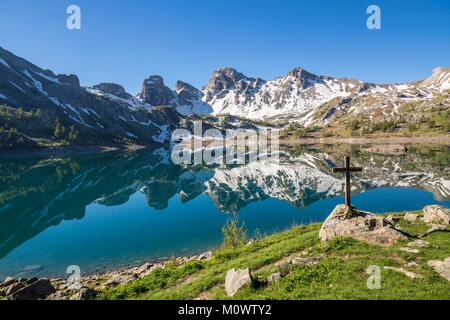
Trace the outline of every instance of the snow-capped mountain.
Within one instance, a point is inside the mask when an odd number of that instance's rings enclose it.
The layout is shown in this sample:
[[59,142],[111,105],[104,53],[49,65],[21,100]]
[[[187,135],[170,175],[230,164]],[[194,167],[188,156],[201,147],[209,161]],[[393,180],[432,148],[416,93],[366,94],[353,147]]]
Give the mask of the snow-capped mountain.
[[[232,69],[226,68],[215,72],[203,91],[204,95],[202,100],[210,104],[214,114],[229,114],[241,116],[251,119],[293,119],[305,124],[314,124],[330,121],[338,108],[347,112],[370,112],[371,108],[379,109],[388,108],[390,112],[396,112],[400,104],[405,101],[418,100],[428,100],[450,89],[450,68],[435,68],[432,76],[422,81],[402,84],[380,85],[344,78],[335,78],[316,75],[299,68],[290,71],[286,76],[267,81],[246,77]],[[374,99],[378,103],[373,103]]]
[[276,119],[292,120],[307,125],[325,124],[340,116],[351,113],[357,114],[362,113],[370,117],[376,114],[383,114],[387,116],[393,116],[401,111],[402,104],[413,101],[428,101],[450,89],[450,68],[436,68],[431,76],[425,80],[400,84],[375,84],[347,78],[336,78],[314,74],[300,68],[290,71],[286,76],[267,81],[262,79],[249,77],[231,68],[222,68],[214,72],[204,88],[198,89],[187,83],[179,80],[176,84],[176,90],[172,91],[164,83],[163,79],[159,76],[152,76],[143,83],[141,92],[138,96],[141,103],[152,106],[165,105],[170,105],[176,108],[179,113],[186,115],[190,113],[220,115],[227,114],[255,120],[265,119],[269,120]]
[[144,144],[157,144],[169,142],[171,130],[186,122],[185,116],[189,114],[230,115],[256,120],[274,120],[295,121],[305,125],[323,125],[349,114],[370,118],[377,117],[388,118],[403,114],[404,107],[413,102],[423,103],[425,107],[435,98],[445,97],[445,106],[450,105],[450,68],[436,68],[431,76],[425,80],[401,84],[374,84],[352,79],[331,77],[316,75],[300,68],[290,71],[286,76],[267,81],[257,78],[248,77],[232,68],[222,68],[214,72],[204,88],[198,89],[184,81],[177,81],[174,91],[167,86],[161,76],[153,75],[143,81],[141,92],[135,96],[127,92],[120,84],[103,83],[90,87],[82,87],[77,76],[60,74],[38,67],[0,47],[0,104],[13,108],[12,114],[20,108],[28,115],[41,111],[40,117],[21,116],[13,117],[0,117],[0,127],[9,130],[6,141],[4,135],[0,134],[0,146],[20,144],[31,146],[39,140],[53,143],[55,123],[59,121],[66,130],[59,134],[59,140],[68,140],[68,128],[77,133],[77,142],[83,144],[118,144],[129,141]]

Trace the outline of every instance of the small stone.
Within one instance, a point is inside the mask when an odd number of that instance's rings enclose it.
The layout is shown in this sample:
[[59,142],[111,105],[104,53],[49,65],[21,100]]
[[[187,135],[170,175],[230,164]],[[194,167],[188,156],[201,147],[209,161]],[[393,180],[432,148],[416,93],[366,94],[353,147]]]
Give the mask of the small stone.
[[389,215],[386,219],[387,221],[393,225],[397,224],[400,220],[400,218],[392,215]]
[[59,301],[64,300],[69,300],[70,297],[66,294],[60,291],[57,291],[57,292],[50,295],[45,299],[48,300],[55,300]]
[[290,264],[295,265],[312,265],[316,264],[321,260],[318,258],[310,257],[312,258],[295,258],[290,261]]
[[419,219],[419,215],[417,214],[411,214],[409,213],[405,215],[404,218],[406,221],[415,222]]
[[419,265],[418,263],[413,261],[414,262],[408,262],[410,263],[406,264],[406,267],[412,268],[416,268],[420,266]]
[[384,268],[385,270],[389,270],[402,273],[408,277],[412,279],[422,278],[420,277],[422,276],[413,272],[408,271],[402,268],[397,268],[385,266]]
[[11,277],[6,277],[3,283],[0,284],[0,287],[6,287],[16,282],[15,278]]
[[151,269],[154,265],[150,263],[146,263],[141,266],[137,268],[135,273],[139,275],[143,275],[144,274]]
[[98,294],[99,293],[95,290],[90,288],[82,288],[77,295],[77,300],[91,300],[95,298]]
[[179,257],[175,260],[180,264],[184,264],[188,262],[189,262],[189,258],[185,257]]
[[428,261],[428,266],[432,268],[444,278],[448,281],[450,281],[450,256],[443,261],[434,260]]
[[416,249],[404,247],[403,247],[398,250],[400,250],[404,252],[415,254],[421,253],[420,252],[420,251]]
[[268,276],[267,281],[269,284],[277,281],[281,279],[281,273],[279,272],[272,274]]
[[105,282],[105,285],[108,286],[114,286],[126,284],[138,278],[136,274],[114,274],[116,275],[112,275],[110,279]]
[[249,269],[235,269],[233,268],[227,272],[225,283],[225,289],[228,296],[232,297],[243,287],[252,285],[253,281],[251,274]]
[[208,251],[198,256],[197,260],[209,260],[213,257],[213,253],[212,251]]
[[429,242],[422,240],[417,240],[412,242],[411,242],[407,244],[408,247],[419,248],[424,248],[429,246]]

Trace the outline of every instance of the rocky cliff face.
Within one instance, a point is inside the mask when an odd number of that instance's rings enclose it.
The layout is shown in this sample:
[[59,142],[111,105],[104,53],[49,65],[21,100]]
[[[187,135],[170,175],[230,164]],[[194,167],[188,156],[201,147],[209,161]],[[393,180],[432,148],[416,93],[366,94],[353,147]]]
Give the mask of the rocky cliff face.
[[124,88],[120,85],[112,83],[100,83],[102,84],[95,85],[93,88],[102,92],[117,96],[118,97],[124,99],[129,99],[133,97],[130,94],[126,92]]
[[200,90],[189,84],[185,82],[181,81],[177,81],[176,84],[176,92],[178,95],[178,101],[180,105],[191,105],[196,101],[201,99],[203,94]]
[[152,106],[172,105],[174,96],[173,92],[169,88],[165,86],[164,81],[162,77],[156,75],[152,75],[147,79],[143,82],[140,97],[144,102]]
[[[121,85],[104,83],[90,88],[80,87],[79,79],[74,75],[58,75],[49,70],[45,70],[0,48],[0,104],[8,106],[3,109],[4,114],[0,118],[0,126],[7,131],[16,132],[24,137],[30,137],[43,139],[49,142],[56,140],[77,140],[71,142],[79,144],[101,144],[106,145],[128,143],[132,142],[136,143],[154,145],[168,142],[170,138],[168,130],[177,127],[180,119],[178,113],[172,108],[153,108],[127,93]],[[165,89],[167,98],[162,99],[150,96],[145,98],[150,102],[157,102],[164,105],[170,95]],[[55,128],[58,121],[62,128],[56,138],[55,134]],[[153,87],[148,83],[145,93],[150,93]],[[162,82],[157,78],[149,78],[156,81]],[[69,136],[69,132],[77,132]]]

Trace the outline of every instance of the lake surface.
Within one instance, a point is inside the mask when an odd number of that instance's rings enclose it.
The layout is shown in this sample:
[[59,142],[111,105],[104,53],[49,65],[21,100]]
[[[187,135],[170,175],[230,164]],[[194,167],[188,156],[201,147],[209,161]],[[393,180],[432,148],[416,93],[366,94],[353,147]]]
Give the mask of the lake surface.
[[94,155],[41,159],[26,157],[0,160],[0,278],[10,275],[27,277],[34,276],[64,276],[68,266],[77,265],[86,273],[147,261],[200,253],[219,246],[223,240],[221,229],[233,215],[246,225],[250,237],[256,233],[267,234],[288,228],[292,225],[323,221],[336,205],[343,202],[343,179],[341,175],[332,175],[330,167],[341,164],[343,156],[349,152],[352,156],[352,164],[364,167],[364,173],[353,176],[353,202],[358,208],[377,213],[422,209],[427,204],[440,204],[450,207],[450,148],[441,146],[423,148],[409,147],[407,151],[396,154],[383,154],[370,152],[361,147],[341,145],[329,146],[293,147],[286,151],[278,164],[268,160],[235,167],[185,167],[173,165],[170,160],[170,151],[162,149],[131,152],[113,152]]

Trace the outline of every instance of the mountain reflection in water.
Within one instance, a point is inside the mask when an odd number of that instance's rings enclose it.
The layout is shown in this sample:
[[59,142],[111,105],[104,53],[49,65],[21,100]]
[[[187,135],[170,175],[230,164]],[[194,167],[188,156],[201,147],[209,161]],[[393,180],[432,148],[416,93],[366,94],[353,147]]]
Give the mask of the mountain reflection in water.
[[[0,269],[2,268],[1,259],[51,227],[56,227],[65,221],[80,220],[85,218],[87,208],[91,206],[102,207],[102,212],[118,209],[139,193],[145,199],[147,206],[163,215],[170,213],[172,199],[177,198],[182,205],[178,208],[188,208],[187,203],[212,201],[213,206],[195,205],[196,210],[216,211],[224,215],[218,224],[223,223],[227,213],[239,213],[252,204],[272,199],[279,202],[266,202],[273,205],[273,216],[259,217],[278,228],[288,227],[274,223],[279,210],[305,208],[317,202],[341,196],[343,192],[343,180],[341,175],[332,175],[330,167],[341,164],[343,155],[351,152],[353,164],[365,168],[362,174],[355,175],[352,183],[355,194],[378,188],[409,188],[420,189],[433,193],[433,203],[440,202],[447,203],[450,199],[450,149],[444,146],[425,148],[409,147],[407,152],[387,155],[368,152],[361,147],[343,145],[339,146],[317,146],[294,148],[285,151],[279,164],[268,160],[232,167],[206,166],[186,167],[173,165],[170,160],[170,151],[162,149],[104,153],[74,157],[43,159],[0,159]],[[408,199],[399,200],[397,210],[409,210]],[[377,212],[382,208],[379,203],[375,206],[363,208]],[[311,217],[311,221],[319,221],[327,215],[325,211],[318,219]],[[214,230],[216,244],[221,230]],[[187,210],[181,213],[187,217],[192,213]],[[382,197],[388,197],[392,193],[383,193]],[[175,248],[167,254],[177,252]],[[146,256],[136,254],[140,259]]]

